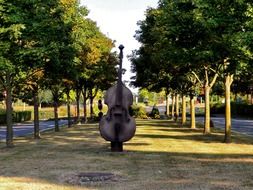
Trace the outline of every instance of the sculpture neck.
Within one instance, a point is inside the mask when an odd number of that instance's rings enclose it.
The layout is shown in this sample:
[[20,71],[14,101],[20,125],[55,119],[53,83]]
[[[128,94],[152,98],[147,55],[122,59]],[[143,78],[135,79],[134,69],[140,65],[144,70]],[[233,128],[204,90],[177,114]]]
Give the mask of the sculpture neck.
[[123,51],[122,51],[123,49],[120,50],[120,54],[119,59],[120,57],[119,65],[118,76],[117,87],[116,94],[117,92],[116,97],[116,105],[121,106],[122,104],[122,88],[123,84],[122,79],[122,65],[123,55]]

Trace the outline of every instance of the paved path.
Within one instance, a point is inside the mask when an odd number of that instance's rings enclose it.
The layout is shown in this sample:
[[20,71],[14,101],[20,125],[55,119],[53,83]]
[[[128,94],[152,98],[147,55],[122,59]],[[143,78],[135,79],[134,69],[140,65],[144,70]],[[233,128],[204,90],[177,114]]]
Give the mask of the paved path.
[[[33,134],[34,130],[34,126],[33,123],[27,123],[23,124],[17,124],[13,126],[14,136],[15,137],[20,136],[24,136],[29,134]],[[54,121],[40,121],[40,131],[44,131],[49,129],[53,129],[54,127]],[[0,127],[0,140],[2,140],[6,138],[6,127]],[[59,126],[67,125],[68,120],[59,120]]]

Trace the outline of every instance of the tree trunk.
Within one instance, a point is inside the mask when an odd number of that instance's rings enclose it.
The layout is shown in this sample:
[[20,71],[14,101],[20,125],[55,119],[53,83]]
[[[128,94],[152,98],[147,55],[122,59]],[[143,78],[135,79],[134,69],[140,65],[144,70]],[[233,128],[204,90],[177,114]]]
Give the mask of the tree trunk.
[[205,123],[204,130],[204,134],[209,134],[211,133],[210,128],[210,88],[209,86],[205,86]]
[[176,94],[176,101],[175,99],[176,103],[176,108],[175,121],[177,121],[179,116],[179,96],[180,95]]
[[87,120],[87,90],[85,87],[82,92],[83,98],[83,112],[84,116],[83,114],[84,118],[84,121],[86,124]]
[[190,108],[191,112],[190,110],[191,114],[190,112],[191,116],[191,129],[196,129],[196,125],[195,112],[195,101],[194,96],[191,96],[190,99]]
[[76,89],[76,97],[77,111],[77,115],[76,122],[79,123],[80,121],[80,108],[79,104],[80,100],[80,90],[78,89]]
[[12,89],[10,75],[8,74],[6,78],[6,121],[7,125],[6,138],[6,144],[8,148],[10,148],[14,146],[13,139],[13,122],[12,124],[13,119],[12,112],[13,114],[12,105]]
[[252,92],[250,92],[249,97],[249,104],[252,105],[253,103],[253,97]]
[[55,100],[54,103],[54,113],[55,119],[54,117],[55,125],[55,132],[59,132],[61,130],[59,130],[58,115],[58,101]]
[[166,114],[169,118],[170,114],[170,110],[169,99],[169,94],[167,94],[166,97]]
[[93,88],[89,89],[90,104],[90,117],[93,118],[94,117],[93,102],[93,101],[97,94],[98,90],[98,89],[97,87],[93,96],[92,89]]
[[175,113],[175,96],[173,93],[172,98],[172,104],[171,113],[172,119],[174,119]]
[[225,135],[224,142],[227,143],[231,143],[231,115],[230,98],[230,88],[233,81],[233,75],[227,75],[225,79]]
[[180,124],[184,125],[186,122],[186,96],[184,95],[182,95],[182,122],[181,120],[182,123]]
[[94,114],[93,107],[93,98],[94,97],[90,96],[90,118],[93,118]]
[[251,106],[253,103],[253,92],[251,92]]
[[67,110],[68,124],[68,128],[72,127],[71,126],[71,119],[70,104],[70,93],[69,95],[70,91],[69,90],[66,92],[67,96]]
[[40,139],[40,135],[39,122],[39,99],[38,94],[38,90],[37,86],[34,90],[34,95],[33,99],[34,103],[34,139]]

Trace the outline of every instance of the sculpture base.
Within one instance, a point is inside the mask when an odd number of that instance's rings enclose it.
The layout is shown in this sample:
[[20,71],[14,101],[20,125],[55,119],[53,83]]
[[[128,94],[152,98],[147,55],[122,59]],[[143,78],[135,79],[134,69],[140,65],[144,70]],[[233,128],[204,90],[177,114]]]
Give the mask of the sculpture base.
[[123,143],[121,142],[111,142],[111,151],[114,152],[122,152],[123,150]]

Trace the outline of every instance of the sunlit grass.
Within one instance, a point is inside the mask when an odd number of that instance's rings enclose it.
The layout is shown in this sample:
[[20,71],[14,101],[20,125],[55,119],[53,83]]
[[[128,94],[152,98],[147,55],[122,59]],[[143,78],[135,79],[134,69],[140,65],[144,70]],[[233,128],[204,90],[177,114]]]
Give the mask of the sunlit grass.
[[[192,131],[188,126],[182,127],[178,124],[169,121],[155,120],[137,120],[137,131],[135,137],[130,141],[124,144],[124,152],[120,153],[114,153],[110,152],[110,144],[101,138],[98,129],[98,125],[79,125],[69,129],[65,128],[59,133],[49,131],[42,134],[42,140],[33,140],[32,137],[22,138],[15,139],[16,148],[10,149],[6,149],[3,142],[0,146],[0,190],[25,189],[58,189],[70,190],[75,189],[253,189],[253,183],[251,179],[253,178],[253,140],[247,137],[233,133],[233,143],[229,144],[222,143],[223,139],[223,131],[215,131],[212,135],[204,136],[201,128]],[[64,183],[64,176],[69,174],[82,172],[109,172],[122,176],[121,180],[114,182],[96,183],[92,183],[77,187]]]

